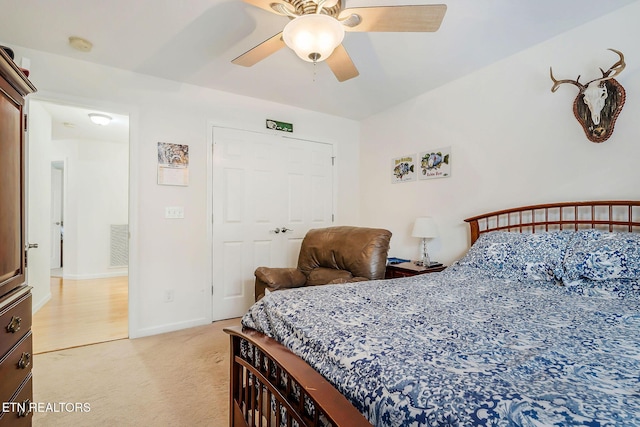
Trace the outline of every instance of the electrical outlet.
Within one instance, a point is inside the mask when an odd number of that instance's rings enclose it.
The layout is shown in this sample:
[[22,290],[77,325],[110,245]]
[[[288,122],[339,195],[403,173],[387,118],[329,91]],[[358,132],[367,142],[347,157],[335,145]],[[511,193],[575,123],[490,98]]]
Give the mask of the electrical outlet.
[[184,217],[184,208],[181,206],[175,206],[171,207],[165,207],[165,218],[174,219],[183,219]]
[[164,297],[164,302],[173,302],[174,300],[174,290],[172,289],[168,289],[170,290],[165,290]]

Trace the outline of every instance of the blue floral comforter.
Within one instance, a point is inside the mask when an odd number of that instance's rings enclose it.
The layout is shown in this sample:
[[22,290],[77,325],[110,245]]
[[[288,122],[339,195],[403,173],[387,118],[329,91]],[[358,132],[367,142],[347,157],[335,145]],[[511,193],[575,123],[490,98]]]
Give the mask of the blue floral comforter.
[[484,277],[478,269],[455,265],[442,272],[409,278],[293,289],[271,293],[253,306],[242,319],[242,324],[276,339],[305,360],[333,384],[376,426],[640,426],[640,297],[633,292],[621,296],[613,292],[579,293],[574,288],[534,281],[524,282]]

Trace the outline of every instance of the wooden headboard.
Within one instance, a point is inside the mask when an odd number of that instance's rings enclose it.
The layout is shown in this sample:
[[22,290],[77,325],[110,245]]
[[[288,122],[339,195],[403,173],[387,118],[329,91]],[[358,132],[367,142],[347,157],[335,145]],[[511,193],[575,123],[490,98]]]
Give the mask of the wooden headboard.
[[481,234],[492,231],[527,232],[532,233],[544,231],[596,228],[611,231],[640,231],[640,201],[585,201],[583,202],[568,202],[533,205],[497,211],[465,219],[470,224],[471,238],[471,245],[475,242]]

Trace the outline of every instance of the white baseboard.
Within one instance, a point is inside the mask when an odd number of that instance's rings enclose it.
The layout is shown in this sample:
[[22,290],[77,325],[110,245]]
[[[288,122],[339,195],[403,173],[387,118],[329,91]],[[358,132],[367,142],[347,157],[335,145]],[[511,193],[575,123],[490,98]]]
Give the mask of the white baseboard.
[[155,327],[147,328],[143,328],[137,331],[129,330],[129,338],[141,338],[147,336],[155,335],[185,329],[193,327],[205,325],[211,323],[210,319],[202,318],[185,321],[163,325]]
[[76,275],[74,274],[68,274],[63,271],[63,279],[76,280],[84,280],[105,278],[120,277],[128,276],[128,271],[109,272],[105,273],[85,274]]
[[39,310],[48,302],[52,299],[52,295],[50,291],[42,300],[34,303],[32,307],[32,313],[34,314]]

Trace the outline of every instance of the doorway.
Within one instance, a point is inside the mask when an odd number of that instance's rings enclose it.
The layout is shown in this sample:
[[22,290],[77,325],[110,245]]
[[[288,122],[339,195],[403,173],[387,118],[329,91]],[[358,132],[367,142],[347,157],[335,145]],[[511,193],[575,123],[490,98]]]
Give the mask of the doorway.
[[[34,354],[128,337],[128,253],[129,127],[128,116],[85,106],[76,106],[31,98],[29,102],[27,208],[28,222],[27,233],[30,246],[27,272],[34,296]],[[91,122],[89,114],[97,113],[111,118],[109,125],[98,125]]]

